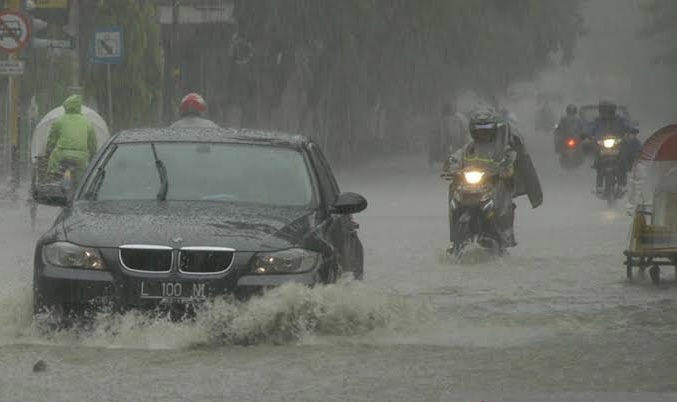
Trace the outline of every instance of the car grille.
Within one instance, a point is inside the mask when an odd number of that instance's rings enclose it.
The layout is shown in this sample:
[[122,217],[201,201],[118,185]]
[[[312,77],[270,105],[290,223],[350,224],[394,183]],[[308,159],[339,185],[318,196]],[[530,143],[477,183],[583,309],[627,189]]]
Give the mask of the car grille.
[[172,254],[173,252],[171,248],[148,246],[121,246],[119,252],[120,260],[124,268],[134,271],[153,272],[167,272],[171,271],[172,265]]
[[228,271],[232,265],[234,260],[234,254],[235,250],[226,248],[194,247],[188,247],[180,249],[179,269],[181,273],[204,274],[209,274],[222,273]]

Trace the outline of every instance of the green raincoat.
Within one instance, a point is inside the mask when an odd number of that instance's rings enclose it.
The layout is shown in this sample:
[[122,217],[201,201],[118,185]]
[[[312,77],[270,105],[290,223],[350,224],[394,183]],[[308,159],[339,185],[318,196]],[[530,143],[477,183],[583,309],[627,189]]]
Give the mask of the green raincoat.
[[51,127],[47,144],[47,154],[49,155],[48,168],[49,175],[55,175],[59,174],[59,167],[60,163],[67,160],[74,161],[78,166],[78,171],[74,172],[78,178],[83,172],[95,154],[98,148],[97,139],[93,126],[81,112],[82,102],[81,96],[77,95],[73,95],[64,101],[63,105],[65,110],[65,114],[55,121]]

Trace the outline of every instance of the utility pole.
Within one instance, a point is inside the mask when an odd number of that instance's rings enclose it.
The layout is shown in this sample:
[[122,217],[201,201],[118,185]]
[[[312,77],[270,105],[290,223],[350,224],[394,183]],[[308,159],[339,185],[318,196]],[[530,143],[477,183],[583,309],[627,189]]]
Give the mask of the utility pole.
[[177,28],[179,20],[179,9],[181,4],[181,0],[172,0],[170,9],[172,18],[171,24],[169,24],[169,31],[166,35],[164,50],[165,50],[164,59],[164,90],[163,96],[164,100],[163,107],[163,120],[165,124],[170,124],[174,117],[174,112],[173,108],[175,95],[175,88],[176,84],[174,74],[176,66],[176,54],[175,49],[177,38]]
[[81,86],[81,81],[80,77],[81,73],[80,64],[80,42],[79,38],[80,24],[80,0],[71,0],[69,3],[70,6],[69,11],[69,16],[67,29],[67,33],[74,38],[74,48],[70,51],[72,72],[71,79],[71,85],[70,90],[75,93],[82,94],[83,90]]
[[[21,82],[19,76],[10,75],[8,78],[7,98],[8,106],[8,119],[9,145],[10,173],[9,188],[12,195],[16,197],[16,192],[20,184],[20,150],[19,146],[21,113],[20,109],[21,101]],[[12,4],[6,4],[8,10],[10,10],[21,13],[25,13],[27,0],[21,0],[18,2],[12,2]],[[8,61],[15,62],[19,60],[18,52],[11,52],[8,56]]]

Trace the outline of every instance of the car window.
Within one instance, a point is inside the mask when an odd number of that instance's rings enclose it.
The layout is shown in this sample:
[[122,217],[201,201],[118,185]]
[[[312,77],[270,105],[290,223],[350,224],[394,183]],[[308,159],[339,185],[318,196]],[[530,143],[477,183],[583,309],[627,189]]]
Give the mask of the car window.
[[[307,206],[314,203],[315,198],[306,160],[301,152],[292,149],[236,144],[160,143],[155,145],[158,157],[166,166],[168,182],[167,200],[204,200],[290,206]],[[147,143],[119,145],[103,167],[105,172],[94,198],[98,200],[148,200],[156,198],[160,187],[160,180],[151,145]]]
[[327,202],[332,203],[336,198],[340,191],[337,183],[329,165],[326,159],[317,145],[313,144],[311,147],[312,154],[317,166],[317,171],[319,180],[324,192],[327,196]]

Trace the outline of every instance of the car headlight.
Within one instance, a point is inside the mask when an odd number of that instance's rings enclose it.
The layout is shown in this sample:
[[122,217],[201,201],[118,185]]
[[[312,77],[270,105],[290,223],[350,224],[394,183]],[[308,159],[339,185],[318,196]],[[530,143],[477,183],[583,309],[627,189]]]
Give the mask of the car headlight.
[[602,145],[606,148],[613,148],[616,143],[616,138],[605,138],[604,140],[603,138]]
[[51,265],[69,268],[78,268],[96,270],[100,270],[105,269],[105,264],[100,254],[96,249],[83,247],[67,242],[58,242],[49,244],[43,246],[43,259]]
[[295,248],[286,250],[274,252],[257,254],[251,264],[251,272],[255,274],[279,274],[300,273],[310,271],[316,267],[321,258],[319,253],[308,250]]
[[467,183],[471,184],[475,184],[479,183],[482,179],[484,175],[484,172],[478,171],[466,171],[465,173],[464,171],[464,176]]

